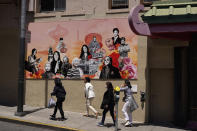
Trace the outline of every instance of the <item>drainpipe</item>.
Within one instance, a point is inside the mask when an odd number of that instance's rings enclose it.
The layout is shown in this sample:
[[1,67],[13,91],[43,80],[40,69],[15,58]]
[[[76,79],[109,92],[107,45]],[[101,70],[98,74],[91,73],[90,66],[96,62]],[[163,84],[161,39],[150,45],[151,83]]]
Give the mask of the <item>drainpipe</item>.
[[20,25],[20,40],[19,57],[19,65],[18,69],[19,67],[18,78],[18,97],[17,108],[17,112],[14,114],[18,116],[23,116],[24,114],[23,110],[24,94],[24,74],[25,76],[24,70],[25,66],[24,68],[25,58],[25,42],[26,26],[26,0],[21,0],[21,15],[20,22],[21,20]]

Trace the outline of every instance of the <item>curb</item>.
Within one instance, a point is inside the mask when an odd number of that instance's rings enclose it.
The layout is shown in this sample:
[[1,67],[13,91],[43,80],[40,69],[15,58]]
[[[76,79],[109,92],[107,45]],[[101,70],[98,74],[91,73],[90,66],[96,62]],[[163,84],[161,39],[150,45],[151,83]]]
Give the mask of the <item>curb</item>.
[[0,116],[0,122],[1,120],[9,122],[17,123],[21,124],[21,123],[31,126],[35,126],[45,128],[50,128],[50,129],[52,128],[61,130],[72,131],[85,131],[83,130],[78,129],[74,128],[73,128],[62,126],[57,125],[53,124],[49,124],[38,122],[31,121],[18,119],[19,118],[15,118]]

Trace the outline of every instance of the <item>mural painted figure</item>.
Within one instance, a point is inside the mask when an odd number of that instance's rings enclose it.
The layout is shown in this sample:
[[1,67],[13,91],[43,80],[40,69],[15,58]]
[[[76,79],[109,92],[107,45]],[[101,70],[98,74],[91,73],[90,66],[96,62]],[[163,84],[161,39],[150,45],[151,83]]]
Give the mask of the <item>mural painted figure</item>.
[[79,67],[82,69],[84,74],[89,74],[89,61],[92,57],[92,56],[87,45],[82,45],[81,49],[80,60],[81,58],[80,63],[78,66]]
[[72,68],[69,69],[67,73],[67,78],[72,79],[80,79],[82,77],[83,73],[83,70],[82,72],[81,68],[78,67],[79,63],[80,63],[80,59],[78,58],[74,58],[72,62]]
[[66,79],[68,71],[68,70],[72,68],[72,66],[69,62],[69,58],[66,56],[64,56],[63,61],[62,67],[61,68],[62,72],[62,76],[63,74]]
[[100,76],[100,79],[118,79],[119,78],[120,79],[121,78],[118,68],[114,67],[112,64],[112,58],[108,56],[106,58],[105,56],[104,63],[103,68],[102,68]]
[[37,50],[35,49],[36,48],[32,49],[32,54],[29,56],[28,57],[29,71],[33,73],[33,74],[37,72],[39,70],[38,65],[41,61],[43,59],[39,58],[38,59],[36,58]]
[[32,78],[36,79],[47,78],[49,79],[57,77],[63,79],[84,79],[85,77],[89,77],[92,79],[137,79],[137,71],[138,63],[137,59],[138,41],[137,36],[133,33],[131,31],[128,24],[128,20],[124,18],[118,19],[103,19],[81,20],[66,21],[45,23],[33,23],[29,24],[28,29],[31,33],[32,37],[30,43],[28,43],[27,52],[27,58],[25,62],[26,78]]
[[51,72],[55,74],[57,73],[61,73],[62,62],[60,57],[60,53],[57,51],[55,51],[53,55],[53,61],[51,63]]

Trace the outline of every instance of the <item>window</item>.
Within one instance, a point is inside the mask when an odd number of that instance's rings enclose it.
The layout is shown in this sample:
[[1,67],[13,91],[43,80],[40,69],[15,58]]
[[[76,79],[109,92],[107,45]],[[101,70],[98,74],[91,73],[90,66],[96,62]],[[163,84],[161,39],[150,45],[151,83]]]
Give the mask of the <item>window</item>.
[[41,12],[44,11],[58,11],[65,10],[66,2],[66,0],[41,0]]
[[109,0],[109,8],[113,9],[117,9],[128,8],[128,0]]
[[152,1],[157,1],[159,0],[142,0],[142,5],[143,3],[146,7],[146,4],[148,6],[152,4],[154,2]]

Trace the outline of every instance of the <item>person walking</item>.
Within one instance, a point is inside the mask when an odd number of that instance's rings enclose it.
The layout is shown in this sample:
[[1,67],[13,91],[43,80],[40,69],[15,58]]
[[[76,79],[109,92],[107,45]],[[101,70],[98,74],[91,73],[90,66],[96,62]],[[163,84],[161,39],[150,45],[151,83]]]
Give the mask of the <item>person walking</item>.
[[107,112],[110,111],[110,115],[111,115],[113,122],[114,126],[115,125],[114,110],[115,103],[114,101],[114,97],[113,86],[111,82],[106,82],[106,87],[107,89],[104,94],[102,103],[100,107],[102,109],[103,109],[102,119],[101,122],[98,123],[98,126],[104,126],[104,123]]
[[131,89],[132,87],[129,80],[125,80],[124,85],[121,86],[120,91],[124,91],[124,95],[125,95],[123,98],[123,102],[125,102],[123,106],[122,111],[125,117],[126,122],[125,123],[125,127],[131,127],[132,125],[132,112],[138,108],[138,106],[133,96],[133,94]]
[[98,111],[94,110],[96,109],[92,106],[93,99],[95,98],[94,88],[92,84],[89,82],[91,81],[89,77],[85,77],[84,81],[85,85],[85,92],[86,104],[87,114],[83,115],[88,117],[89,115],[90,117],[89,113],[89,109],[91,109],[95,114],[96,120],[98,116]]
[[65,100],[66,92],[64,88],[60,79],[59,78],[55,78],[55,81],[54,79],[55,84],[53,92],[52,91],[51,96],[56,96],[57,99],[56,106],[55,106],[53,115],[51,115],[51,119],[53,120],[57,119],[56,118],[57,109],[59,109],[61,115],[61,119],[59,120],[66,120],[65,115],[64,117],[64,112],[62,108],[62,105]]

